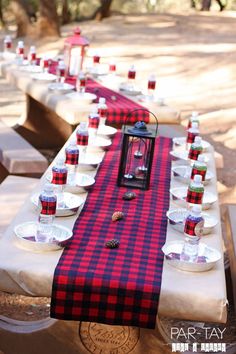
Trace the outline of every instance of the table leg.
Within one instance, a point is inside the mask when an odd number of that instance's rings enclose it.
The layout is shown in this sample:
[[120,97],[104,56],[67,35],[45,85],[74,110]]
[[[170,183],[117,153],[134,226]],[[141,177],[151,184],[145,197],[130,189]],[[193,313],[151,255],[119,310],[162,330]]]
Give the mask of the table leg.
[[28,95],[26,95],[27,104],[26,115],[23,123],[15,126],[14,129],[30,143],[37,149],[60,148],[62,147],[75,128],[76,127],[68,123],[60,117],[53,111],[43,105]]

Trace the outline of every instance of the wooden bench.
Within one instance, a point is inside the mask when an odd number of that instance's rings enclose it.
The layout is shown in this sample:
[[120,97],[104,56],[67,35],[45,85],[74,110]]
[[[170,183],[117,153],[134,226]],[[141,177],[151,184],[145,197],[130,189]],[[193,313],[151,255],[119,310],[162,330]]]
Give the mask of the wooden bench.
[[234,306],[235,314],[236,312],[236,204],[230,204],[226,206],[225,216],[226,239],[226,243],[230,265],[230,269],[231,277],[232,287]]
[[0,162],[3,167],[3,172],[5,169],[5,176],[8,174],[24,175],[31,176],[38,176],[42,175],[48,166],[48,163],[45,157],[38,151],[16,132],[11,128],[7,126],[0,120]]
[[19,209],[24,202],[29,193],[33,190],[38,182],[38,179],[34,178],[23,177],[15,176],[8,176],[0,185],[0,237],[17,213],[18,213]]

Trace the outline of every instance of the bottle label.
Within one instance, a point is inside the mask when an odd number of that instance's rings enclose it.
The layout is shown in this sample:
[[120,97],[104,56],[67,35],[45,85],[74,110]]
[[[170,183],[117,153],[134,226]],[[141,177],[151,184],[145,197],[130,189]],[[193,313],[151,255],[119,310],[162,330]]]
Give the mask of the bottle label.
[[30,53],[30,59],[31,61],[35,61],[36,59],[36,53]]
[[39,199],[41,205],[41,209],[40,214],[47,215],[55,215],[56,213],[56,197],[45,198],[45,200],[43,196],[40,196]]
[[11,49],[12,45],[12,42],[5,42],[5,48],[7,49]]
[[100,121],[99,117],[90,118],[89,116],[89,128],[95,128],[97,129],[99,125],[99,121]]
[[17,48],[17,54],[19,55],[23,55],[24,53],[24,48]]
[[94,57],[93,55],[93,63],[100,63],[100,56],[95,55]]
[[206,169],[202,169],[194,167],[192,168],[191,179],[194,179],[194,176],[198,174],[202,176],[202,181],[205,181],[206,173],[207,170]]
[[135,79],[136,76],[136,72],[134,71],[128,71],[128,79]]
[[197,160],[200,153],[201,154],[202,152],[202,148],[200,147],[198,148],[190,147],[189,154],[188,153],[188,158],[192,160]]
[[109,71],[114,72],[116,71],[116,65],[114,64],[110,64],[109,67]]
[[78,152],[66,152],[66,159],[65,163],[71,165],[78,165],[79,154],[79,150]]
[[193,190],[190,188],[188,188],[188,190],[186,200],[188,203],[195,204],[202,204],[203,197],[204,191],[204,189],[203,188],[199,188],[199,190]]
[[85,78],[81,78],[80,80],[79,78],[80,87],[85,87],[86,85],[86,79]]
[[60,68],[58,69],[59,75],[59,77],[64,77],[65,75],[65,69],[63,68],[64,69]]
[[196,132],[192,133],[194,132],[188,132],[187,139],[187,143],[192,143],[190,144],[194,143],[195,137],[199,135],[200,134]]
[[149,80],[148,83],[148,89],[151,90],[155,90],[156,85],[156,81],[153,81]]
[[201,237],[203,234],[204,220],[202,217],[196,218],[192,217],[188,217],[185,222],[184,233],[188,235],[189,236],[196,236]]
[[102,108],[100,108],[99,107],[98,112],[101,118],[106,118],[107,116],[107,109],[105,108],[106,109]]
[[65,185],[67,182],[67,170],[64,170],[60,172],[58,171],[56,171],[52,169],[52,179],[51,183],[59,185]]
[[88,144],[88,135],[77,134],[77,145],[83,146],[87,146]]

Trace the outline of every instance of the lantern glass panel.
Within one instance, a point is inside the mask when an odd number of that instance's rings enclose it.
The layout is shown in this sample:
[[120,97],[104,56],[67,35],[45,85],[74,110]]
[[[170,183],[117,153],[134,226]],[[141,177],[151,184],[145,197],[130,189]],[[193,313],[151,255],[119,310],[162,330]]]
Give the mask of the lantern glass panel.
[[155,133],[149,130],[150,134],[148,135],[133,134],[129,132],[133,130],[126,126],[123,130],[124,135],[123,140],[120,162],[118,178],[118,185],[123,186],[142,189],[149,189],[153,157],[155,142]]

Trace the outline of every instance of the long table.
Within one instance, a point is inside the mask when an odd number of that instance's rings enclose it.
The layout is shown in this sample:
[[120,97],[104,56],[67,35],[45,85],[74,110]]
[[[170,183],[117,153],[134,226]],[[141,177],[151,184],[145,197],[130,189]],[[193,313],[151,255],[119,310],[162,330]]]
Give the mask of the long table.
[[[209,246],[214,247],[221,253],[222,258],[211,271],[200,273],[193,273],[181,271],[174,268],[164,261],[160,298],[158,311],[158,315],[195,321],[226,323],[227,314],[227,301],[224,270],[219,205],[217,201],[208,212],[219,220],[219,224],[215,227],[214,231],[211,235],[204,237],[204,242]],[[30,199],[29,197],[25,202],[18,214],[9,226],[0,241],[0,290],[8,292],[32,296],[46,296],[50,297],[54,270],[61,255],[62,251],[39,253],[32,252],[19,247],[14,234],[14,227],[19,224],[26,221],[37,220],[37,215],[32,206]],[[160,134],[166,136],[172,137],[183,133],[164,125],[160,127]],[[180,240],[184,237],[168,225],[166,241]],[[56,219],[57,222],[71,229],[78,215]],[[208,153],[210,159],[209,168],[214,174],[216,172],[213,154],[213,147]],[[208,191],[216,193],[216,176],[206,188]],[[40,191],[45,181],[47,170],[33,192]],[[176,181],[172,175],[171,186],[181,186],[181,183]],[[170,200],[170,208],[176,208],[176,204]],[[102,156],[105,152],[97,150],[96,155]],[[88,174],[95,175],[97,171],[87,171]],[[80,195],[85,200],[86,192]],[[17,194],[17,185],[15,188]]]
[[[14,61],[0,61],[0,74],[7,78],[8,82],[14,85],[22,91],[26,96],[26,115],[22,117],[17,127],[15,127],[16,131],[37,148],[57,148],[63,145],[75,128],[78,123],[82,121],[87,121],[88,115],[91,111],[93,104],[85,104],[69,98],[65,95],[53,93],[48,90],[48,84],[38,82],[31,78],[31,73],[21,70],[20,66],[16,65]],[[149,103],[144,102],[143,105],[157,115],[159,124],[180,124],[180,112],[172,108],[165,104]],[[127,96],[130,100],[137,101],[136,96]],[[150,116],[150,123],[156,123],[151,114]],[[118,87],[111,86],[114,92],[118,92]]]

